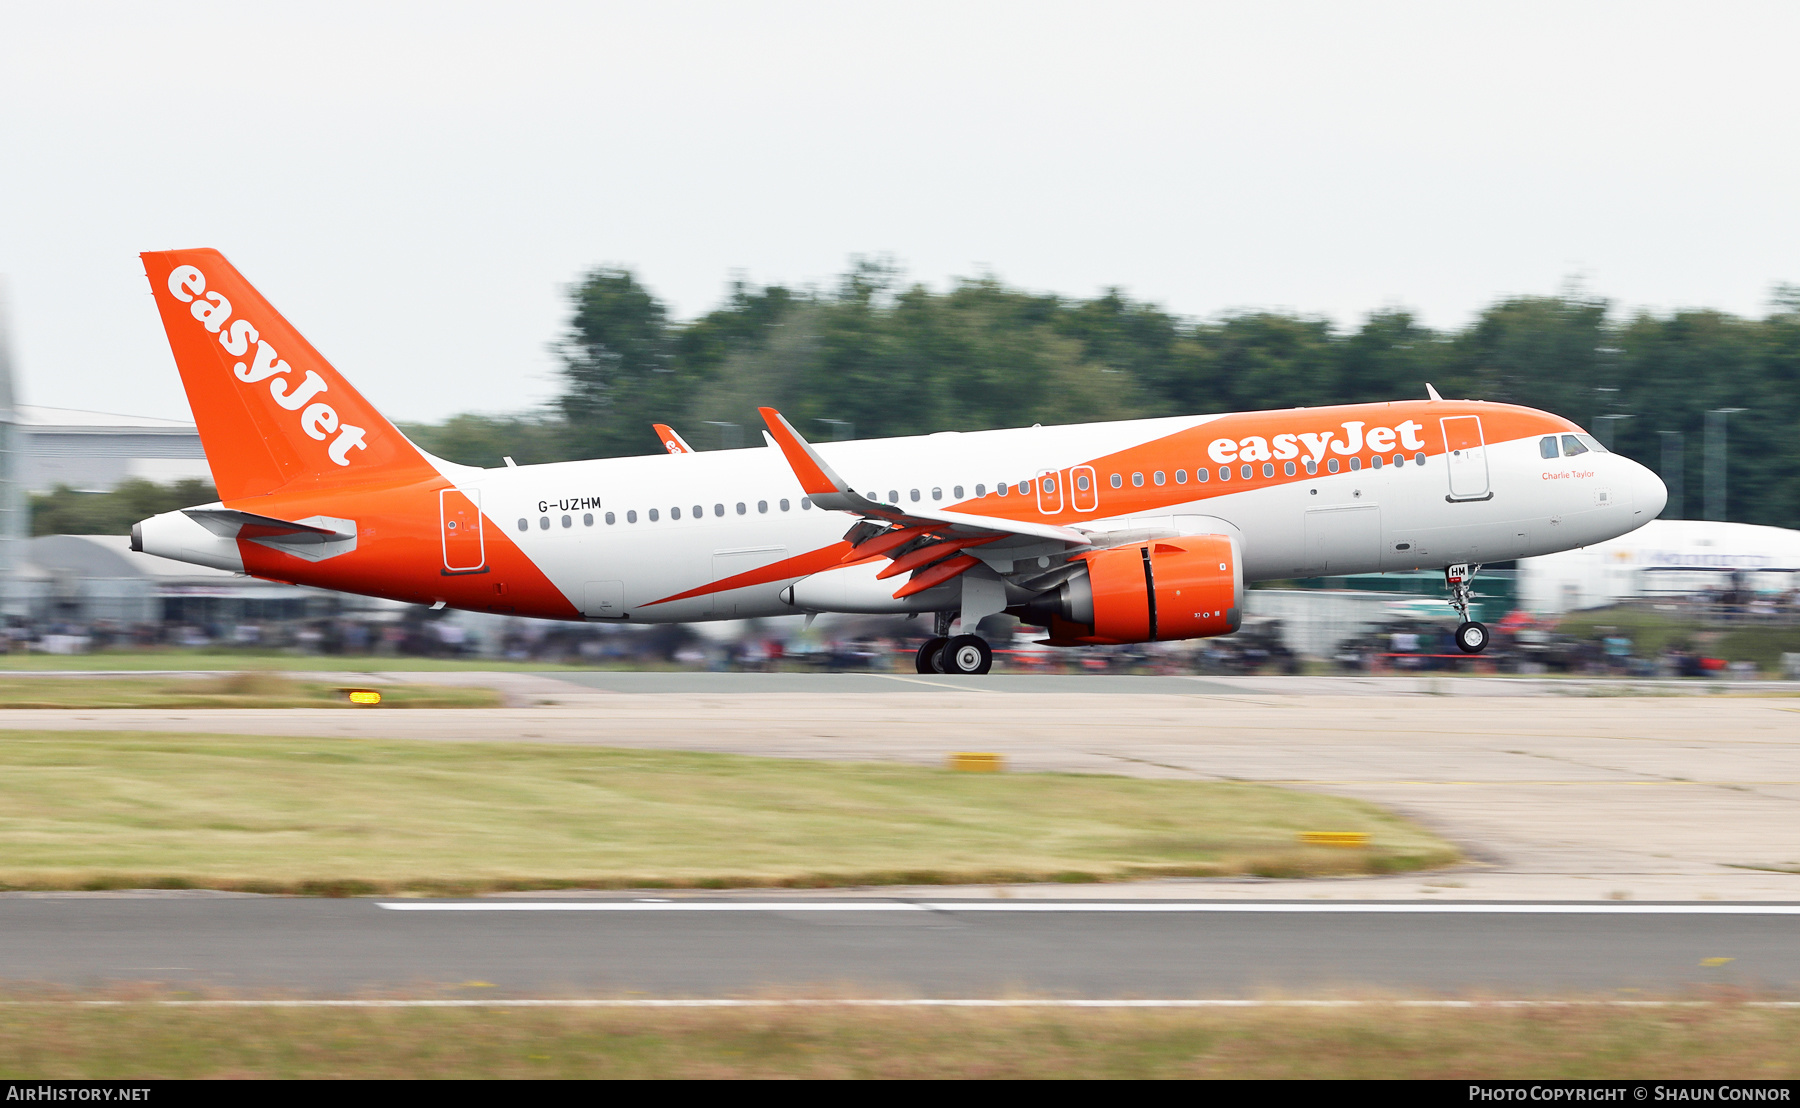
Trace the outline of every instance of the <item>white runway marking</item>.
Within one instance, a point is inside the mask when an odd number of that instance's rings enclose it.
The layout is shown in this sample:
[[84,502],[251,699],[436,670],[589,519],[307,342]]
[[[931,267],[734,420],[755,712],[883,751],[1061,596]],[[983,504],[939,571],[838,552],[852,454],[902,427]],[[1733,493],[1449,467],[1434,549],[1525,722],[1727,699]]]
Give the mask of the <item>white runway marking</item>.
[[436,912],[837,912],[1164,913],[1518,915],[1800,915],[1800,904],[1748,904],[1701,902],[1667,904],[1621,903],[1389,902],[1381,903],[1318,902],[1168,901],[1118,902],[980,901],[609,901],[450,901],[377,901],[379,908],[395,911]]
[[[232,1008],[798,1008],[806,1007],[941,1008],[1070,1008],[1153,1009],[1338,1008],[1381,1007],[1462,1009],[1607,1007],[1612,1008],[1683,1008],[1712,1006],[1708,1001],[1612,1000],[1402,1000],[1320,999],[957,999],[904,998],[890,999],[595,999],[569,998],[565,999],[500,999],[478,1000],[424,999],[197,1000],[10,1001],[5,1006],[71,1003],[75,1006],[124,1007],[145,1004],[167,1007]],[[1742,1007],[1783,1009],[1800,1007],[1800,1001],[1748,1001]]]

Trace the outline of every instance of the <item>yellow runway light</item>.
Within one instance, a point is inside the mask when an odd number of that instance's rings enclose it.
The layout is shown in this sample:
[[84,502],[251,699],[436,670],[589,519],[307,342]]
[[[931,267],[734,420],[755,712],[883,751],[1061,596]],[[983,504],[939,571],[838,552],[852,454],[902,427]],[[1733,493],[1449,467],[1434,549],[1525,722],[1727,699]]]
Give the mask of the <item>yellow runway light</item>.
[[972,772],[1001,772],[1004,768],[1004,757],[998,753],[975,752],[959,752],[948,755],[948,765],[952,770]]
[[1300,833],[1299,840],[1303,843],[1311,845],[1323,845],[1345,847],[1360,847],[1368,845],[1370,836],[1366,832],[1308,831]]
[[382,698],[380,692],[372,690],[358,689],[349,689],[347,693],[349,701],[354,704],[367,706],[380,705]]

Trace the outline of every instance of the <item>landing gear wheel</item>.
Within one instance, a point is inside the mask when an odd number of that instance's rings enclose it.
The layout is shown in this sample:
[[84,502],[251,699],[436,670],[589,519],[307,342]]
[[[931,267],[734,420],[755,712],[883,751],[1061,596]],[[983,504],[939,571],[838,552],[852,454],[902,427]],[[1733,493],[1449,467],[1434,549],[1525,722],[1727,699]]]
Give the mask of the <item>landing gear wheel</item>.
[[971,634],[952,637],[944,647],[940,656],[941,672],[948,674],[987,674],[992,668],[992,650],[982,637]]
[[920,674],[936,674],[942,672],[938,667],[940,654],[949,640],[945,637],[939,636],[927,640],[919,649],[916,655],[916,671]]
[[1486,648],[1490,640],[1488,629],[1480,622],[1463,622],[1456,628],[1454,635],[1456,643],[1460,650],[1468,654],[1479,654]]

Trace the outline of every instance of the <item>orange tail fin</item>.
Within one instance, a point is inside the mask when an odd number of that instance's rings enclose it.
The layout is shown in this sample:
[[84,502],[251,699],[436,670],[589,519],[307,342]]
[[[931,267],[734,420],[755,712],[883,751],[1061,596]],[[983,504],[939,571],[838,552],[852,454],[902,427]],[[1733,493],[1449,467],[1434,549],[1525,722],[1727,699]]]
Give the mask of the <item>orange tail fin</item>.
[[298,481],[330,486],[437,476],[433,465],[379,413],[214,249],[195,249],[141,254],[220,496],[225,501],[265,494]]

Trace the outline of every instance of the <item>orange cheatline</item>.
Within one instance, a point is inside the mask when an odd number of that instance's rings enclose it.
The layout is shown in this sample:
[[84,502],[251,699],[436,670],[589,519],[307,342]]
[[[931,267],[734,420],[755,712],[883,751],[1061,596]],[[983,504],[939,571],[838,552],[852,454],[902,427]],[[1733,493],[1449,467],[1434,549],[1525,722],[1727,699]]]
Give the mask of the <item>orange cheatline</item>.
[[914,550],[900,556],[876,575],[878,580],[886,579],[938,560],[966,547],[993,541],[999,536],[981,536],[934,543]]
[[858,561],[884,554],[933,530],[936,524],[925,524],[902,528],[897,528],[877,535],[852,548],[843,558],[843,562]]
[[978,559],[970,555],[963,554],[931,567],[920,572],[893,594],[895,599],[900,599],[922,591],[949,580],[980,563]]

